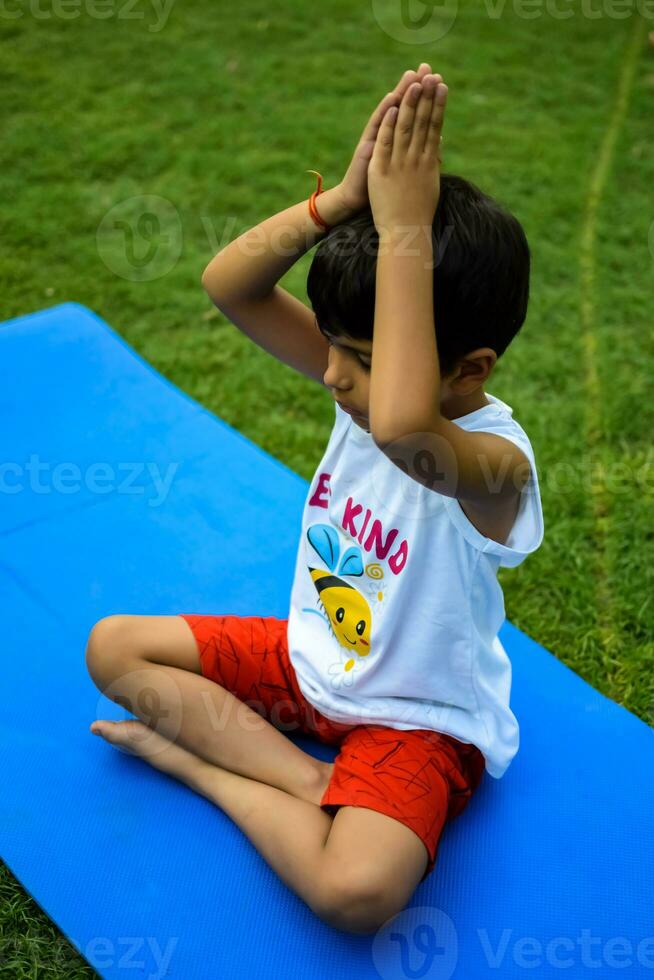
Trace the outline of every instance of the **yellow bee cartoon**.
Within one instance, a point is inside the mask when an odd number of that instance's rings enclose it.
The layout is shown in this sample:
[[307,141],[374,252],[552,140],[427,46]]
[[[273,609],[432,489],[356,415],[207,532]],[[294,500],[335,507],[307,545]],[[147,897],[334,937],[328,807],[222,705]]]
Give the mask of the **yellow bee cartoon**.
[[[362,658],[370,653],[371,611],[366,598],[351,584],[340,576],[344,574],[358,576],[364,575],[360,549],[352,547],[346,550],[339,564],[340,547],[337,533],[331,525],[312,525],[307,531],[307,537],[312,546],[329,567],[327,570],[307,566],[329,624],[337,640],[348,651]],[[349,671],[355,666],[356,658],[352,657],[347,660],[344,670]]]

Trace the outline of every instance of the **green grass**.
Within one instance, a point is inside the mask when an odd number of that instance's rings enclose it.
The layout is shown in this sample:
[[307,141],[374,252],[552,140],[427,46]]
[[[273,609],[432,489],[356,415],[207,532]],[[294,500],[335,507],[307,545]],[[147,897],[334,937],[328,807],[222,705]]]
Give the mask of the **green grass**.
[[[165,376],[308,480],[329,438],[334,404],[321,388],[257,349],[213,308],[200,286],[201,272],[221,241],[308,196],[316,184],[306,168],[321,170],[328,188],[340,178],[369,112],[405,69],[427,59],[450,83],[444,169],[462,173],[507,204],[523,221],[533,252],[532,298],[527,323],[496,368],[488,390],[507,401],[532,439],[538,463],[546,528],[543,547],[518,569],[500,571],[508,618],[604,693],[651,724],[654,720],[652,506],[654,496],[652,279],[654,256],[647,243],[653,218],[654,161],[650,151],[654,61],[644,20],[582,17],[522,20],[508,3],[500,19],[489,17],[483,4],[465,0],[453,29],[432,44],[402,44],[377,27],[371,5],[335,0],[317,6],[290,0],[271,5],[247,0],[222,18],[210,0],[175,5],[162,31],[149,31],[155,16],[142,4],[143,19],[34,19],[28,9],[16,20],[1,19],[4,165],[0,174],[3,253],[2,320],[71,299],[92,307]],[[152,281],[129,281],[107,267],[95,241],[98,227],[108,210],[128,197],[155,194],[172,202],[181,223],[181,255],[169,271]],[[5,867],[0,878],[0,976],[57,978],[95,975]],[[303,300],[310,252],[282,280]],[[610,485],[620,466],[625,474],[621,489]]]

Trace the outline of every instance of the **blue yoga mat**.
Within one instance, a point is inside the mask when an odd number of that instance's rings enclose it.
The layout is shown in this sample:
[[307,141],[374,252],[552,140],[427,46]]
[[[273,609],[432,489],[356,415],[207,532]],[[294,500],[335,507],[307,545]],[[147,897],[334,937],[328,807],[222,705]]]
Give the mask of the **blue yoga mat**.
[[[165,380],[92,311],[72,302],[0,324],[0,409],[3,421],[0,490],[0,584],[4,667],[0,748],[2,857],[17,879],[101,976],[111,978],[358,980],[601,977],[654,977],[654,742],[652,728],[600,693],[506,620],[499,634],[513,665],[512,707],[521,725],[521,749],[501,781],[486,776],[465,812],[445,828],[435,871],[416,891],[408,907],[374,936],[355,936],[327,926],[284,884],[228,816],[189,788],[88,733],[95,717],[124,718],[128,714],[99,693],[85,669],[85,643],[93,623],[109,614],[235,613],[286,617],[307,482]],[[318,757],[332,760],[337,750],[292,732],[288,737]]]

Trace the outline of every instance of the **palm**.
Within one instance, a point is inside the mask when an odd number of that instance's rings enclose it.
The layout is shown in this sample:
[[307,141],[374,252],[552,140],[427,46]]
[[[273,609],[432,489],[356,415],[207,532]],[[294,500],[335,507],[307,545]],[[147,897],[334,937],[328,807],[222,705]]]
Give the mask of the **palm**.
[[366,125],[341,184],[341,188],[345,201],[352,210],[359,210],[369,205],[368,184],[368,167],[372,157],[379,127],[388,108],[392,105],[399,105],[406,90],[412,83],[431,73],[430,64],[422,63],[417,71],[409,71],[405,72],[393,91],[385,95],[369,119]]
[[357,145],[350,164],[346,172],[343,182],[348,190],[348,201],[353,207],[362,208],[368,204],[368,192],[367,185],[369,164],[374,150],[375,140],[364,136]]

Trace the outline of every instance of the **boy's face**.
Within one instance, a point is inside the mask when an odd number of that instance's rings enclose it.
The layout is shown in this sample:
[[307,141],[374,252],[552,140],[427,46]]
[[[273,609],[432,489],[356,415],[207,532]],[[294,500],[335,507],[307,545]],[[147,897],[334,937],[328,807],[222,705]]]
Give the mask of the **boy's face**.
[[[323,377],[323,383],[330,389],[335,400],[352,416],[355,423],[366,431],[370,432],[368,413],[373,341],[353,339],[341,336],[336,338],[323,329],[323,334],[329,341],[328,367]],[[441,402],[449,397],[450,393],[447,381],[441,376]]]
[[369,431],[368,418],[369,391],[372,356],[372,341],[353,339],[346,337],[334,337],[326,331],[322,331],[330,343],[328,358],[328,367],[323,377],[323,384],[332,390],[332,395],[345,411],[352,415],[354,422],[366,431]]

